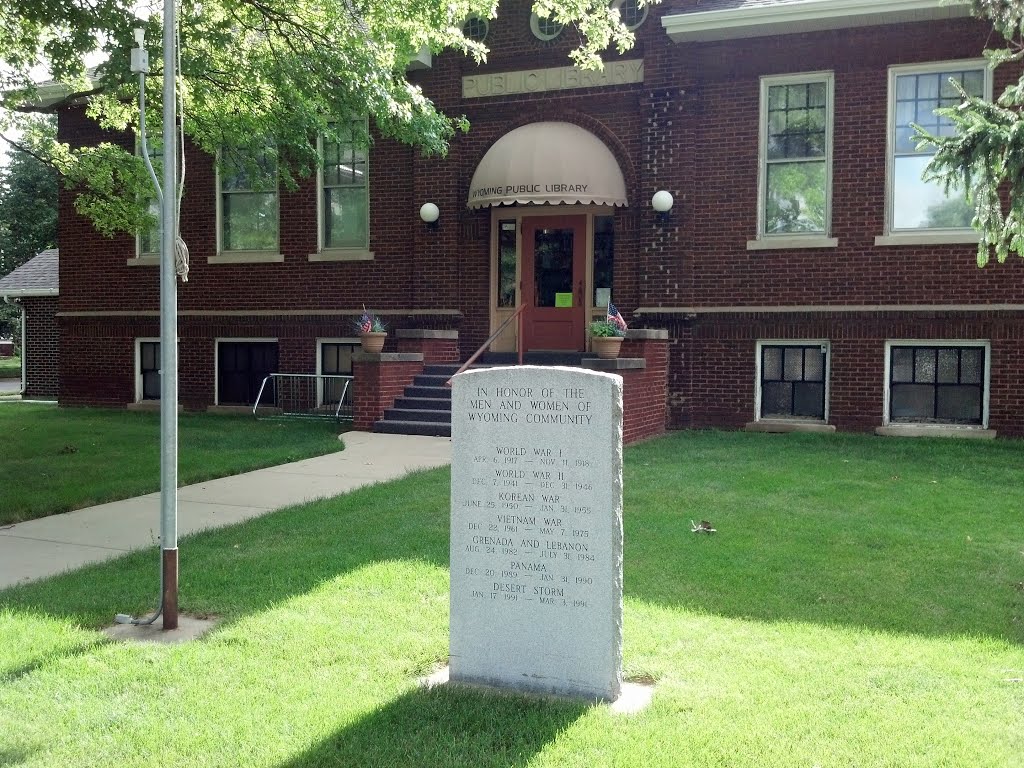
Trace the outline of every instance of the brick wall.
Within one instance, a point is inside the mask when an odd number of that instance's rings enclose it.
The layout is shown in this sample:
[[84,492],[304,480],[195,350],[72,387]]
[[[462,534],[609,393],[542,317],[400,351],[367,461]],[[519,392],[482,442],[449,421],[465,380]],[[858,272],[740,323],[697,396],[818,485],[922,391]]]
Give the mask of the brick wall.
[[423,370],[423,360],[399,359],[404,358],[416,357],[416,355],[370,354],[359,353],[353,361],[354,390],[354,430],[371,431],[374,423],[382,418],[386,408],[392,407],[396,398],[403,394],[405,388],[413,383],[414,377]]
[[[723,42],[672,44],[659,21],[672,7],[654,6],[625,59],[644,59],[643,84],[462,99],[462,76],[566,65],[572,34],[545,43],[529,32],[529,0],[505,0],[490,27],[488,62],[479,65],[454,51],[437,55],[432,68],[409,76],[444,111],[469,117],[472,131],[454,136],[448,157],[435,159],[376,135],[370,164],[372,262],[309,262],[316,249],[316,188],[310,179],[280,197],[281,264],[225,265],[206,263],[216,253],[215,180],[211,159],[189,148],[182,231],[193,255],[190,282],[178,288],[182,318],[181,401],[192,408],[212,403],[215,337],[278,337],[282,369],[314,371],[316,336],[349,336],[346,312],[357,314],[363,306],[386,313],[391,327],[458,329],[461,354],[477,348],[490,332],[490,211],[466,209],[469,182],[479,161],[496,140],[518,126],[541,120],[570,121],[596,134],[616,156],[626,182],[629,207],[615,210],[614,300],[632,325],[670,328],[667,362],[669,424],[673,426],[739,426],[753,418],[754,348],[757,338],[828,338],[832,343],[831,419],[842,429],[869,429],[881,419],[881,342],[893,337],[992,338],[992,426],[1007,434],[1024,434],[1014,367],[1020,359],[1019,322],[1012,313],[950,315],[821,313],[818,306],[1024,304],[1024,259],[978,270],[972,245],[875,246],[884,229],[888,66],[977,57],[990,41],[991,25],[967,19],[869,27]],[[73,211],[67,190],[61,192],[61,312],[137,312],[135,318],[62,317],[61,396],[66,402],[125,403],[134,393],[130,339],[153,333],[158,297],[157,267],[126,266],[134,251],[133,237],[103,238]],[[837,248],[747,251],[746,242],[756,236],[759,90],[760,76],[829,70],[835,74],[832,235],[840,241]],[[110,138],[130,147],[131,137],[105,135],[77,109],[61,114],[60,139],[83,145]],[[649,200],[658,188],[672,191],[676,204],[667,222],[656,222]],[[441,210],[440,227],[428,230],[418,219],[418,209],[430,200]],[[690,321],[685,311],[635,317],[636,308],[715,309]],[[803,314],[745,314],[743,308],[809,306]],[[1015,77],[1011,66],[997,71],[995,93]]]
[[755,419],[756,345],[758,340],[824,340],[829,342],[829,422],[842,431],[869,431],[883,424],[885,376],[885,342],[902,340],[937,341],[987,340],[991,343],[989,427],[1004,435],[1024,436],[1024,416],[1019,389],[1013,385],[1024,354],[1024,318],[1015,312],[970,312],[796,313],[788,314],[744,313],[699,316],[671,324],[672,343],[670,372],[669,424],[673,427],[740,427]]
[[666,411],[666,397],[668,364],[668,341],[659,339],[636,340],[626,339],[620,356],[627,358],[643,358],[646,366],[640,369],[617,371],[623,378],[624,415],[623,442],[628,444],[663,434],[667,428]]
[[57,304],[57,297],[45,297],[33,298],[27,297],[20,300],[25,311],[25,348],[23,352],[23,364],[25,376],[25,397],[31,399],[56,399],[58,395],[58,356],[59,336],[56,318]]

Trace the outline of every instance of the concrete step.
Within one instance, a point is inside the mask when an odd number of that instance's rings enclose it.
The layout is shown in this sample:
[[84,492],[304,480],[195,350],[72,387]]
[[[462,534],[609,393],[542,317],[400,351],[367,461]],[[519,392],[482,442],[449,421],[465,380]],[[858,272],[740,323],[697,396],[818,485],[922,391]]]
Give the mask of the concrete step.
[[439,375],[419,374],[414,377],[413,386],[434,387],[444,387],[451,375]]
[[379,433],[438,436],[451,436],[451,423],[424,422],[418,421],[392,421],[382,420],[375,423],[373,431]]
[[432,410],[445,410],[450,412],[451,408],[451,402],[450,398],[446,399],[438,398],[427,398],[403,396],[396,399],[393,407],[399,409],[410,409],[417,410],[421,409]]
[[383,421],[413,422],[417,421],[437,423],[447,423],[450,427],[451,421],[451,410],[408,409],[396,407],[385,409]]
[[460,364],[428,364],[424,366],[421,375],[436,376],[444,376],[448,379],[457,372],[461,366]]
[[404,396],[415,398],[430,398],[451,401],[451,389],[447,387],[433,387],[412,385],[405,388]]

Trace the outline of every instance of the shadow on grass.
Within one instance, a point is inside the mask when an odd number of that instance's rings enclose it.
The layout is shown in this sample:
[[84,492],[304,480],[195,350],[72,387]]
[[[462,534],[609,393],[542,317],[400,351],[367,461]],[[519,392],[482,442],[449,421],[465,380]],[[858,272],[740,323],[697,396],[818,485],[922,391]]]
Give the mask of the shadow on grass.
[[[302,755],[280,764],[280,768],[307,768],[349,765],[364,768],[486,768],[520,768],[527,765],[535,755],[586,712],[589,706],[578,702],[520,697],[443,686],[428,690],[418,689],[396,698],[352,725],[343,729]],[[480,717],[482,711],[487,711],[487,719]]]
[[70,648],[66,648],[52,654],[42,656],[8,670],[0,670],[0,684],[6,684],[13,683],[31,674],[52,664],[76,657],[88,655],[98,648],[109,643],[107,639],[82,642]]
[[[1019,535],[1019,444],[970,446],[847,436],[774,436],[690,432],[628,449],[625,472],[625,591],[628,598],[724,617],[806,622],[930,636],[981,635],[1024,644],[1024,563]],[[449,555],[449,473],[444,468],[276,513],[244,524],[184,539],[181,545],[181,611],[222,615],[227,622],[264,610],[363,565],[384,560],[419,560],[447,568]],[[148,552],[0,593],[0,606],[25,607],[50,615],[69,615],[87,628],[108,625],[116,612],[147,612],[158,588],[157,555]],[[719,530],[713,537],[691,533],[690,520],[710,519]]]
[[0,749],[0,768],[14,767],[26,763],[35,750],[31,750],[19,748],[14,748],[10,749]]
[[[446,470],[416,473],[402,482],[365,487],[343,496],[290,508],[240,524],[185,537],[179,541],[179,605],[181,613],[220,615],[225,624],[285,601],[366,564],[388,560],[417,560],[448,567],[449,485]],[[112,624],[114,613],[149,614],[156,600],[159,586],[159,554],[155,547],[38,582],[0,591],[0,608],[27,609],[45,616],[68,616],[84,627],[98,628]]]

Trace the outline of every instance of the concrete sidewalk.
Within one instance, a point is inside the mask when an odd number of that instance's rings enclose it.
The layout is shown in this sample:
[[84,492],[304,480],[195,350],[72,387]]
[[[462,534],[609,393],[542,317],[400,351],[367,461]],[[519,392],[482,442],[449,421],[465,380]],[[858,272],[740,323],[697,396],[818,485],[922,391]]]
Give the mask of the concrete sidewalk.
[[[451,462],[450,438],[349,432],[344,435],[345,451],[183,487],[178,490],[178,536],[232,524],[291,505],[344,493],[369,484],[396,479],[415,470],[442,466]],[[160,522],[160,493],[150,494],[0,528],[0,589],[63,572],[93,562],[111,559],[131,550],[158,545]]]

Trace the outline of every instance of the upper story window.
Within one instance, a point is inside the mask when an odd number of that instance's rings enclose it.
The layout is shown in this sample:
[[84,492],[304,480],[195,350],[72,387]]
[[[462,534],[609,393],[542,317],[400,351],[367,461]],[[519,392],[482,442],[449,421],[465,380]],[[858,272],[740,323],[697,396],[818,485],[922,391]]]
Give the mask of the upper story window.
[[541,17],[536,13],[532,13],[530,20],[531,30],[536,38],[542,41],[547,41],[552,40],[558,37],[564,29],[564,25],[551,18],[545,18]]
[[618,10],[622,22],[631,32],[640,27],[647,18],[649,7],[647,3],[642,4],[636,0],[614,0],[611,4],[612,8]]
[[889,71],[889,104],[887,190],[887,228],[890,233],[934,231],[969,231],[974,209],[966,200],[962,189],[953,189],[946,195],[940,182],[922,180],[922,173],[936,151],[933,147],[917,148],[913,124],[917,124],[933,135],[942,136],[954,135],[952,122],[934,113],[937,108],[958,105],[962,99],[951,81],[956,81],[972,96],[990,99],[992,87],[990,72],[984,60],[973,60],[924,65],[891,67]]
[[[154,219],[154,224],[150,227],[139,232],[137,240],[137,255],[148,257],[159,256],[161,248],[162,229],[160,225],[161,211],[160,204],[155,190],[151,187],[147,202],[148,212]],[[162,148],[158,142],[147,142],[148,152],[151,163],[158,178],[162,185]],[[138,148],[138,153],[141,157],[141,142]]]
[[217,176],[218,185],[219,247],[220,252],[263,252],[276,251],[278,247],[278,196],[276,180],[276,157],[273,149],[269,147],[253,160],[254,169],[249,170],[236,152],[225,152],[222,157]]
[[466,19],[462,27],[462,33],[466,38],[480,43],[484,42],[489,31],[489,21],[479,16],[473,15]]
[[369,245],[369,209],[368,152],[362,138],[366,136],[365,122],[361,120],[337,128],[339,141],[323,139],[322,145],[324,162],[321,177],[320,210],[321,231],[320,236],[322,250],[345,249],[357,249],[365,252]]
[[828,236],[830,227],[833,100],[833,77],[831,72],[761,78],[758,239],[764,241],[774,238],[812,238],[817,242]]

